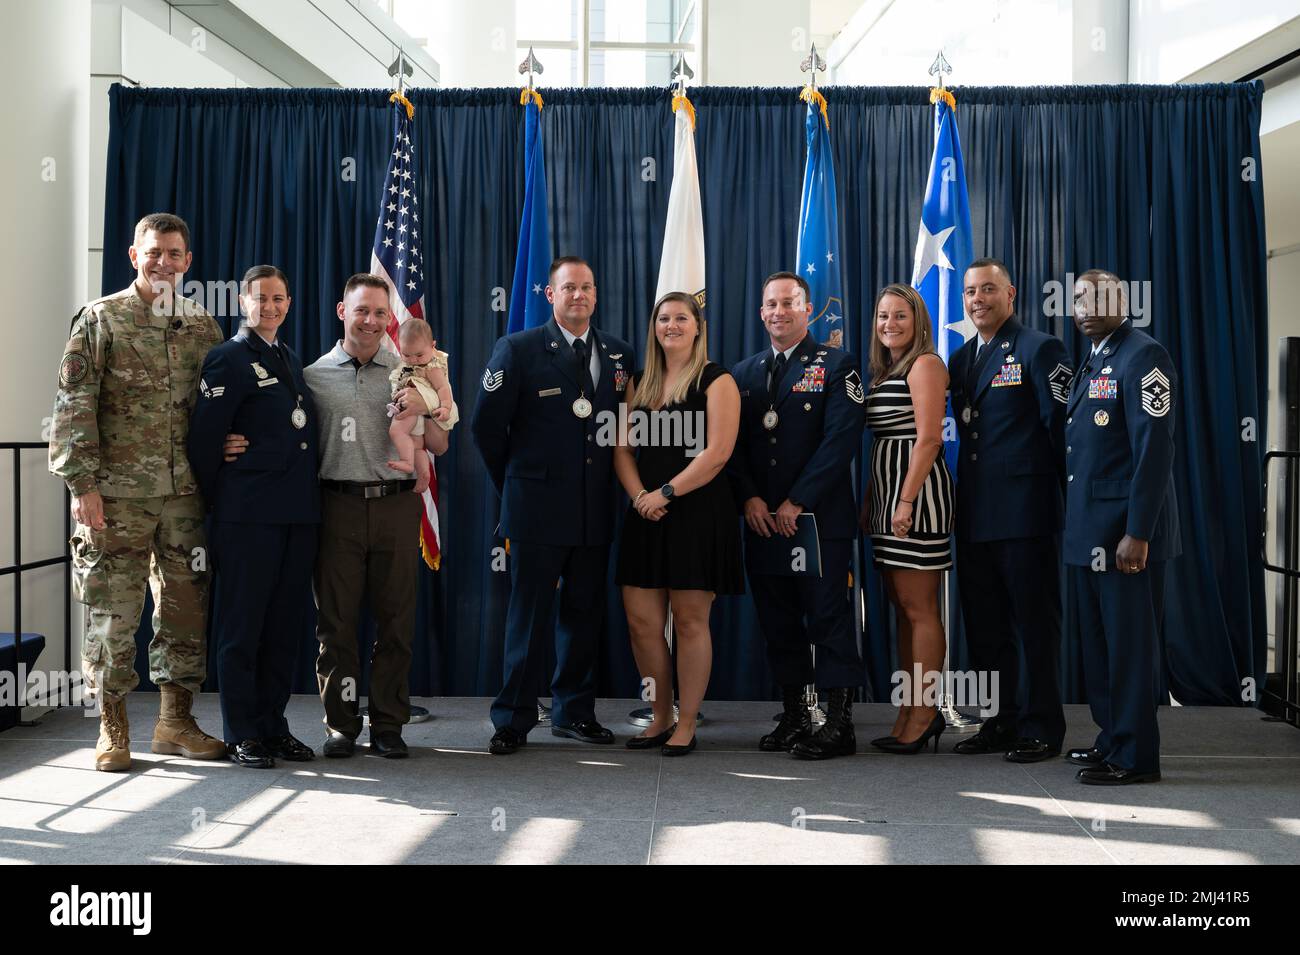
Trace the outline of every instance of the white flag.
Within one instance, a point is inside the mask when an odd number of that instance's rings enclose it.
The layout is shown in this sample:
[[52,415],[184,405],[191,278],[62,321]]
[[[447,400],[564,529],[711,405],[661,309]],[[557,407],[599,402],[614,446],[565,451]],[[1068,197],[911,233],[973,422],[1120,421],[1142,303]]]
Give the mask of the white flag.
[[702,307],[705,303],[705,254],[701,199],[694,138],[694,108],[684,93],[674,96],[675,126],[674,166],[665,227],[664,242],[655,300],[669,292],[680,291],[693,295]]

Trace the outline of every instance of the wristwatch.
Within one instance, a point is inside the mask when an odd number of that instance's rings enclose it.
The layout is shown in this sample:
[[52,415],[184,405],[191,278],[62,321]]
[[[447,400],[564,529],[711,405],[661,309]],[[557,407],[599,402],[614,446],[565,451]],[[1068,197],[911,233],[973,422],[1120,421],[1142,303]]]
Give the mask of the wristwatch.
[[675,492],[672,484],[666,483],[659,489],[662,496],[667,500],[671,500],[675,497]]

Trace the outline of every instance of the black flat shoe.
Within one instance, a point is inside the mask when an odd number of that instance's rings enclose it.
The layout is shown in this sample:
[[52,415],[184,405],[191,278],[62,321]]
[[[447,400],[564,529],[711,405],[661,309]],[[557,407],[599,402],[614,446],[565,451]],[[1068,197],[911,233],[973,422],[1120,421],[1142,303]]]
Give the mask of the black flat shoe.
[[1108,763],[1104,763],[1099,767],[1089,768],[1080,770],[1076,775],[1080,782],[1091,785],[1124,785],[1159,781],[1162,777],[1158,770],[1147,772],[1137,772],[1116,767]]
[[497,730],[491,739],[489,747],[489,752],[494,755],[508,755],[514,753],[527,742],[526,735],[508,726]]
[[1018,739],[1005,754],[1004,759],[1010,762],[1023,764],[1040,762],[1061,755],[1059,746],[1053,747],[1038,739]]
[[265,747],[274,758],[294,762],[304,762],[314,760],[315,754],[313,750],[290,734],[269,738],[264,741]]
[[231,762],[250,768],[273,768],[275,764],[272,756],[259,740],[249,739],[236,744],[227,742],[227,755]]
[[328,735],[322,749],[323,755],[328,758],[341,758],[353,756],[356,740],[340,732],[332,731]]
[[665,743],[662,748],[662,755],[666,757],[674,757],[683,756],[688,754],[695,750],[696,746],[696,737],[692,736],[691,741],[685,745],[673,745]]
[[1104,755],[1101,750],[1095,747],[1088,748],[1072,748],[1067,752],[1066,760],[1073,765],[1085,768],[1098,767],[1104,763]]
[[551,731],[553,736],[572,738],[583,742],[597,744],[612,744],[615,740],[614,734],[593,719],[566,726],[560,725],[553,725]]
[[625,744],[627,749],[649,749],[665,745],[677,728],[675,724],[667,730],[652,737],[640,736],[635,736],[628,739]]
[[409,751],[399,732],[395,731],[383,731],[379,733],[371,733],[370,749],[373,754],[390,759],[400,759],[409,757]]
[[906,743],[896,739],[893,743],[882,744],[879,748],[888,753],[909,755],[917,753],[924,749],[932,737],[934,741],[934,751],[938,752],[940,738],[946,727],[946,723],[942,714],[936,714],[923,734],[915,740]]

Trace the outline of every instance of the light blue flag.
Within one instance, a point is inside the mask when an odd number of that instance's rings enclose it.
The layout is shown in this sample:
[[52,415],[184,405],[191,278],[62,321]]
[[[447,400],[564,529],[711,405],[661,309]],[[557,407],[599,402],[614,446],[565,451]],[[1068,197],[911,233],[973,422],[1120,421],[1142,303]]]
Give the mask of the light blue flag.
[[[964,312],[962,289],[964,272],[973,259],[969,199],[956,120],[951,102],[940,95],[935,102],[935,141],[918,234],[911,284],[926,302],[937,351],[946,365],[952,353],[975,334],[975,327]],[[956,464],[956,432],[945,422],[945,456],[951,470]]]
[[844,337],[845,326],[840,264],[836,183],[825,99],[816,90],[805,90],[808,106],[806,124],[807,153],[800,208],[796,272],[808,282],[811,290],[813,334],[817,339],[835,347],[847,347]]
[[525,191],[509,310],[508,333],[545,324],[554,311],[544,295],[552,259],[548,221],[546,185],[540,118],[542,105],[540,94],[525,90],[521,98],[525,112],[524,157]]

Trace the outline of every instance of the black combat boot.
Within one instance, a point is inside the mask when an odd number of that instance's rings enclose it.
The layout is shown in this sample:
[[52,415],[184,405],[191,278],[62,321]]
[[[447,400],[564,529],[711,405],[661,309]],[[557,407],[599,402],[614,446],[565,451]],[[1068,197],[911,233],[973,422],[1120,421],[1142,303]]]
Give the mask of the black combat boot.
[[832,688],[827,691],[829,695],[826,722],[816,733],[796,743],[789,752],[796,758],[817,760],[856,754],[856,740],[852,717],[852,700],[853,690],[849,688]]
[[779,722],[772,732],[761,737],[759,744],[760,750],[769,752],[788,751],[796,743],[809,737],[811,733],[811,719],[809,711],[804,701],[804,686],[782,686],[783,713]]

